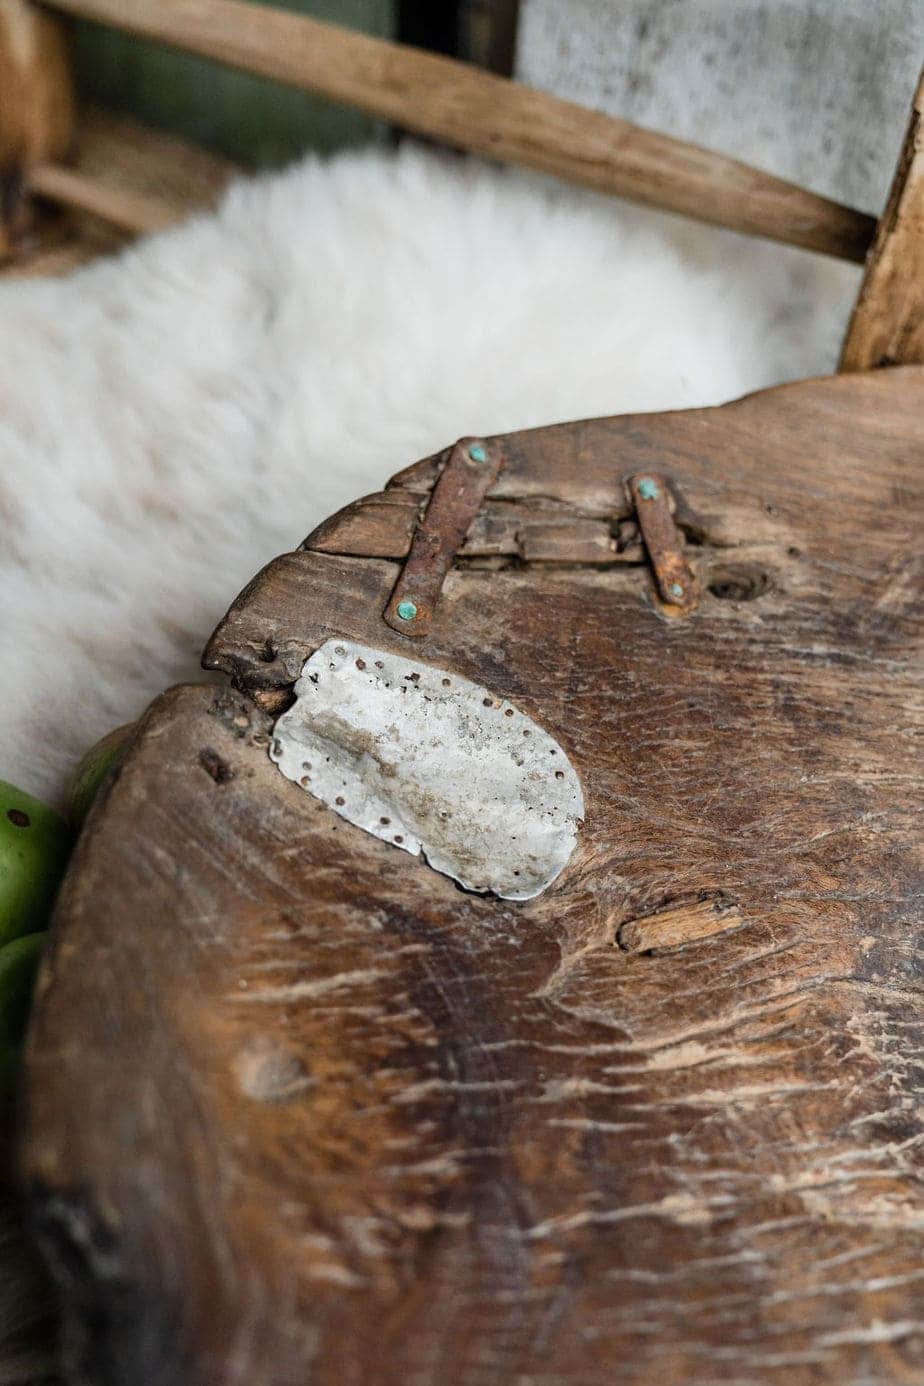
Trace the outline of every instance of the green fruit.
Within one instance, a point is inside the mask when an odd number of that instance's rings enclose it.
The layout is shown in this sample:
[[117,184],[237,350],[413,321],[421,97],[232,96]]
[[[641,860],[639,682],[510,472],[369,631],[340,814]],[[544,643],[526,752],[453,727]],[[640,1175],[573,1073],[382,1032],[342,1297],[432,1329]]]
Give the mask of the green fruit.
[[31,1005],[37,970],[48,935],[45,931],[30,934],[14,940],[0,949],[0,1054],[13,1046],[18,1046],[24,1035]]
[[11,1114],[9,1109],[14,1106],[18,1093],[23,1061],[23,1052],[18,1046],[0,1050],[0,1117],[8,1128]]
[[129,724],[120,727],[109,733],[91,748],[79,764],[72,780],[69,795],[69,819],[76,829],[82,826],[100,788],[110,772],[120,760],[134,725]]
[[0,947],[12,940],[45,928],[68,858],[72,842],[71,830],[63,818],[38,800],[0,780]]

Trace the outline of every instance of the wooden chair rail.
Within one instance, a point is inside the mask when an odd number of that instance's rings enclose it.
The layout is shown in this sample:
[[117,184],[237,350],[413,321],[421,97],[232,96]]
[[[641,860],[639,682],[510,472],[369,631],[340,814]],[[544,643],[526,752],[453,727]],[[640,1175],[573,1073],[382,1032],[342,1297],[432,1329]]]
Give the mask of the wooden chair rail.
[[868,260],[864,280],[843,347],[840,369],[845,371],[924,362],[924,76],[923,72],[913,102],[908,128],[890,194]]
[[29,173],[29,189],[36,195],[97,217],[121,231],[134,235],[146,234],[163,229],[177,220],[177,209],[164,201],[110,185],[98,178],[90,177],[78,170],[60,164],[45,163],[34,166]]
[[876,219],[724,156],[576,105],[465,64],[293,14],[236,0],[51,0],[55,10],[101,22],[346,104],[448,145],[546,173],[600,191],[739,231],[861,263],[875,233]]

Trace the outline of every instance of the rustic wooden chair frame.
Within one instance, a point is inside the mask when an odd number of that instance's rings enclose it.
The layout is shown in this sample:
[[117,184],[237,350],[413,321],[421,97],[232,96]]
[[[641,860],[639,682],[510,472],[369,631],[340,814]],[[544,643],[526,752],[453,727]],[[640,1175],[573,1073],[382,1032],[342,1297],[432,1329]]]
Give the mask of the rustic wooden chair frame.
[[[862,291],[843,346],[842,370],[924,360],[924,181],[920,126],[924,86],[919,86],[892,193],[881,220],[694,145],[570,103],[451,59],[404,47],[301,16],[235,0],[49,0],[54,11],[103,23],[362,110],[397,126],[457,148],[548,173],[583,186],[752,235],[867,264]],[[164,167],[177,150],[110,127],[100,156],[89,158],[90,169],[48,163],[23,171],[33,193],[86,211],[132,235],[164,226],[213,192],[223,177],[202,159],[172,186],[168,197],[154,193],[136,167],[147,157]],[[101,158],[117,165],[116,179],[99,165]]]

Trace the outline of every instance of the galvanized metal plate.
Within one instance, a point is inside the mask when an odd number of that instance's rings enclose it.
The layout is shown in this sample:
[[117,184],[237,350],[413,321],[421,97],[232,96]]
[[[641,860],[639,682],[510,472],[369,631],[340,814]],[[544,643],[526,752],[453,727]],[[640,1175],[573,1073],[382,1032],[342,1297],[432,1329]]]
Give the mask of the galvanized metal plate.
[[584,808],[580,779],[561,746],[529,717],[506,700],[458,674],[342,639],[326,641],[306,662],[295,688],[296,701],[276,722],[269,756],[288,779],[318,798],[350,822],[412,854],[423,853],[429,865],[470,890],[519,901],[535,897],[556,878],[572,854]]

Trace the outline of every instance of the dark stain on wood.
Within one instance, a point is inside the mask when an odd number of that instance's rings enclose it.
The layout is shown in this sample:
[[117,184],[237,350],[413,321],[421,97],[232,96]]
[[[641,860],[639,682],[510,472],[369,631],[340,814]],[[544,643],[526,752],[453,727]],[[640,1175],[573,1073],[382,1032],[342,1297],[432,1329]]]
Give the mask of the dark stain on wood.
[[198,761],[201,766],[216,784],[224,784],[233,777],[233,772],[227,762],[211,747],[206,747],[199,752]]

